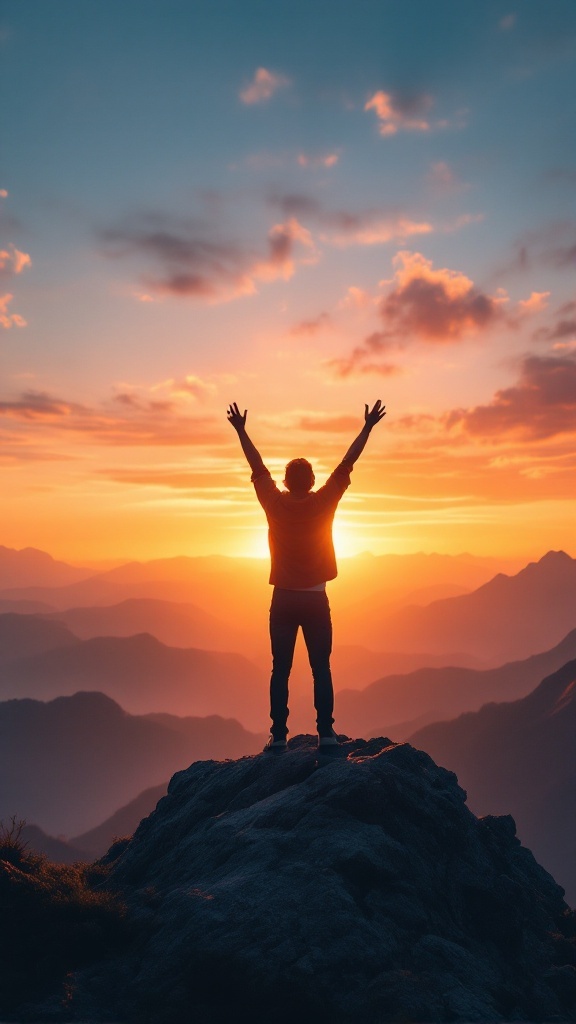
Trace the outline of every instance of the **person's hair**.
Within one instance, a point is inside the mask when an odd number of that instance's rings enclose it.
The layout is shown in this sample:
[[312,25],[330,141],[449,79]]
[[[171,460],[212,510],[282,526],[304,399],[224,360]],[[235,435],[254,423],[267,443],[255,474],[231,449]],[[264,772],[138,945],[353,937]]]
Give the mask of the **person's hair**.
[[284,483],[288,490],[292,492],[306,493],[314,486],[315,478],[311,465],[305,458],[298,458],[289,462],[286,467]]

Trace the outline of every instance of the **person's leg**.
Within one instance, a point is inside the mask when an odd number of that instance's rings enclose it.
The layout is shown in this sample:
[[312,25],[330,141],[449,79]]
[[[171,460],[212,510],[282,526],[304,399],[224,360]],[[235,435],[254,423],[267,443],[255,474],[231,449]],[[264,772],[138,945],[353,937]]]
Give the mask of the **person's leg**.
[[298,628],[298,619],[294,612],[293,602],[291,598],[291,592],[274,589],[270,611],[270,635],[273,664],[270,682],[270,716],[272,720],[271,731],[275,739],[282,739],[287,735],[288,701],[288,681],[292,665]]
[[314,704],[317,715],[317,726],[319,734],[330,734],[333,721],[334,698],[330,664],[330,656],[332,648],[332,626],[328,599],[325,592],[303,594],[305,602],[301,619],[302,628],[314,681]]

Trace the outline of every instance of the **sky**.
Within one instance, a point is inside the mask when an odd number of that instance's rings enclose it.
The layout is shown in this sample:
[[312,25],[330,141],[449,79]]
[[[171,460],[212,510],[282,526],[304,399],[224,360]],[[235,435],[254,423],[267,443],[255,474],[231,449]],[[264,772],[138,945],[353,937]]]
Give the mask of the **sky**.
[[3,0],[0,6],[0,231],[0,463],[3,481],[0,543],[17,548],[34,545],[73,562],[209,554],[264,555],[265,524],[225,408],[234,401],[248,411],[247,430],[279,484],[290,458],[309,457],[322,484],[362,426],[365,402],[385,401],[388,416],[373,432],[337,516],[338,554],[428,551],[538,557],[552,547],[576,555],[573,526],[576,512],[576,6],[572,0],[485,0],[480,4],[440,0],[92,0]]

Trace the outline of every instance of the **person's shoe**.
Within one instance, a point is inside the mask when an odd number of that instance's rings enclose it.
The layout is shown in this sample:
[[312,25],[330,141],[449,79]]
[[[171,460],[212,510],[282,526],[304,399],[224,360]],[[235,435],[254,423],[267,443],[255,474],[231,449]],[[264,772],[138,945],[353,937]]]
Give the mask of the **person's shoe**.
[[331,726],[325,729],[319,729],[318,740],[318,748],[321,749],[334,747],[339,744],[338,737],[333,728]]
[[286,738],[275,738],[273,733],[271,734],[269,739],[264,748],[264,752],[279,753],[286,751],[287,747],[287,742]]

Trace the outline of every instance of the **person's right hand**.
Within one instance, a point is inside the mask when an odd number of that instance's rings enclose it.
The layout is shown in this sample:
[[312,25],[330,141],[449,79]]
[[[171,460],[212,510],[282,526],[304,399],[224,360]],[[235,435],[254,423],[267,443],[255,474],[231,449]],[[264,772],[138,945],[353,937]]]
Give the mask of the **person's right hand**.
[[367,403],[365,406],[365,422],[371,430],[386,414],[386,410],[384,405],[382,405],[381,400],[377,400],[370,411]]
[[240,412],[236,402],[230,405],[227,411],[227,417],[232,426],[239,432],[245,428],[245,426],[247,415],[247,411],[246,409],[242,415]]

